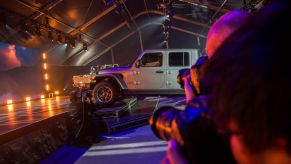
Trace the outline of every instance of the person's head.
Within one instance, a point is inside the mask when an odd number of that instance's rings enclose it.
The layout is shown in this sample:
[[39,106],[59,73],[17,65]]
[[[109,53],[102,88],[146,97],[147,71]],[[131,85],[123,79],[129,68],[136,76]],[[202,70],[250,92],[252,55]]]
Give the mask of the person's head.
[[227,37],[235,31],[246,22],[250,15],[246,10],[235,10],[227,13],[220,17],[211,27],[209,31],[207,36],[206,47],[205,49],[207,54],[210,59],[216,50],[223,42]]
[[267,163],[268,162],[283,163],[279,160],[291,160],[291,73],[290,60],[291,50],[289,46],[291,24],[287,21],[291,18],[291,5],[290,1],[284,1],[284,3],[275,3],[262,9],[245,25],[228,38],[220,47],[206,65],[202,72],[202,81],[203,87],[210,87],[210,107],[213,111],[213,116],[215,124],[220,128],[237,132],[231,135],[231,146],[236,159],[240,163]]

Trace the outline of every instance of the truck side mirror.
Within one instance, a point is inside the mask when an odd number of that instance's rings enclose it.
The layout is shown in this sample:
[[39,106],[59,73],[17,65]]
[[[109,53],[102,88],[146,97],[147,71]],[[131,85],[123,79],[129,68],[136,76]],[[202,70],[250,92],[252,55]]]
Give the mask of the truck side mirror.
[[141,60],[140,59],[136,61],[135,66],[137,68],[139,68],[141,65]]

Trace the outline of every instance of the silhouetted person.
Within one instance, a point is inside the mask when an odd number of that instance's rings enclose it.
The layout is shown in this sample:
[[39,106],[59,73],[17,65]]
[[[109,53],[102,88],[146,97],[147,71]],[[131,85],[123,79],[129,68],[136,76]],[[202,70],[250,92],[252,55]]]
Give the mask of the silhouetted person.
[[[233,155],[238,163],[291,163],[291,100],[291,70],[288,58],[290,57],[291,53],[287,39],[291,38],[290,30],[291,26],[289,20],[291,16],[291,2],[282,0],[265,7],[260,11],[245,25],[233,34],[223,43],[204,67],[201,75],[201,82],[202,88],[207,87],[210,100],[209,107],[212,112],[212,117],[217,128],[230,134],[229,139]],[[179,152],[176,143],[171,141],[167,155],[169,163],[187,163]]]
[[[185,89],[186,101],[187,103],[191,101],[196,96],[201,94],[200,86],[199,81],[199,75],[200,69],[204,63],[206,63],[208,58],[209,60],[213,55],[216,50],[224,41],[231,34],[244,24],[247,19],[248,19],[250,15],[247,11],[243,10],[236,10],[227,13],[220,17],[211,27],[208,33],[206,43],[206,47],[205,49],[207,56],[204,56],[200,57],[193,67],[190,72],[191,73],[191,77],[189,76],[185,82]],[[194,92],[190,84],[190,80],[194,88]]]

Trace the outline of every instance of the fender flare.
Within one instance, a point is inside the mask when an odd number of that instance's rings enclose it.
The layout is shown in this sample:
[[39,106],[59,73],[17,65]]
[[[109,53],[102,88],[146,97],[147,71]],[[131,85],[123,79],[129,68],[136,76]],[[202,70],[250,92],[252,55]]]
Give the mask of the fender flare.
[[128,88],[122,77],[123,76],[121,76],[117,74],[99,74],[101,75],[96,75],[95,79],[96,81],[96,85],[98,82],[98,81],[106,79],[110,79],[115,81],[115,83],[119,86],[121,90],[124,90]]

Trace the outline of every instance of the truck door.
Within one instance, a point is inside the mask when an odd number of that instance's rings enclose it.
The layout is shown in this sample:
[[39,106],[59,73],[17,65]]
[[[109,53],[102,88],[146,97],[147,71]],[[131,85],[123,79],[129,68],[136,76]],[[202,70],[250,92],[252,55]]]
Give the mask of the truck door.
[[148,52],[143,55],[139,61],[140,61],[140,67],[138,68],[134,68],[135,75],[134,76],[135,82],[137,86],[136,88],[141,90],[146,89],[154,90],[158,89],[162,89],[164,87],[165,77],[165,70],[164,57],[163,52]]
[[191,60],[190,53],[192,53],[187,51],[181,52],[169,51],[168,54],[168,64],[166,74],[166,83],[167,89],[181,89],[179,84],[177,82],[177,76],[180,69],[189,68],[190,66]]

